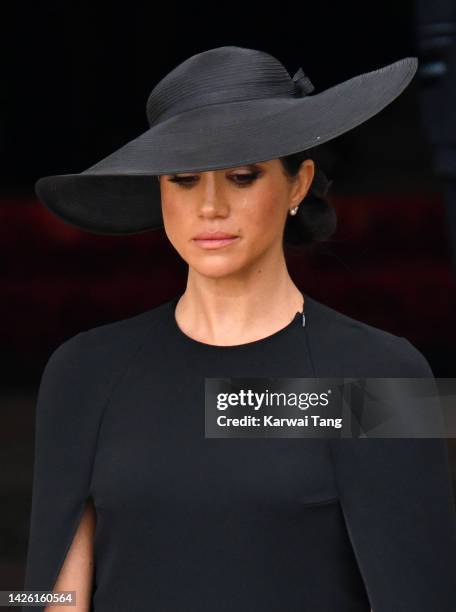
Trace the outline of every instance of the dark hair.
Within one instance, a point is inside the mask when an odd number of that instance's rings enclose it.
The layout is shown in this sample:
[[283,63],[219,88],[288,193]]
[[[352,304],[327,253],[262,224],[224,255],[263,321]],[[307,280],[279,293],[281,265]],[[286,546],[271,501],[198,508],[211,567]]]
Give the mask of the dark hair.
[[313,159],[315,166],[315,173],[314,178],[307,194],[299,205],[297,214],[293,216],[288,214],[284,232],[284,243],[288,246],[297,247],[308,246],[327,239],[333,234],[337,226],[337,216],[334,208],[327,198],[327,193],[332,181],[328,180],[325,172],[322,168],[322,157],[318,149],[316,147],[302,151],[279,158],[283,165],[286,175],[292,180],[298,173],[303,161],[307,159]]

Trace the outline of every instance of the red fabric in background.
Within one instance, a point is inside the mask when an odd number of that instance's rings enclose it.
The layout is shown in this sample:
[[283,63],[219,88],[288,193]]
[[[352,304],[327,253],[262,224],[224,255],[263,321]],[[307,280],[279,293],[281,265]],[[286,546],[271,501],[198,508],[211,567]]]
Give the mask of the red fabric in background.
[[[132,315],[153,307],[185,289],[186,266],[169,243],[163,230],[125,237],[101,236],[78,230],[56,218],[34,198],[26,199],[3,199],[0,203],[0,243],[2,267],[1,284],[0,321],[3,350],[26,354],[42,355],[69,336],[89,327]],[[298,286],[313,297],[350,316],[407,338],[418,346],[431,344],[449,348],[455,344],[456,284],[450,266],[443,205],[439,194],[332,196],[331,200],[337,211],[339,227],[330,240],[300,254],[288,252],[289,271]]]

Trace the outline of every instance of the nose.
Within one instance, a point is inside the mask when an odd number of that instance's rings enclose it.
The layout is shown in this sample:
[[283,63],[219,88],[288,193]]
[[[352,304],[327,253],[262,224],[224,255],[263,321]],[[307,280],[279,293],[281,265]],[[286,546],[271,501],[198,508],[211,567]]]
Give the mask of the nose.
[[217,216],[226,216],[229,211],[229,205],[223,183],[224,177],[216,174],[216,171],[209,171],[201,174],[200,184],[202,189],[198,195],[198,213],[200,217],[211,218]]

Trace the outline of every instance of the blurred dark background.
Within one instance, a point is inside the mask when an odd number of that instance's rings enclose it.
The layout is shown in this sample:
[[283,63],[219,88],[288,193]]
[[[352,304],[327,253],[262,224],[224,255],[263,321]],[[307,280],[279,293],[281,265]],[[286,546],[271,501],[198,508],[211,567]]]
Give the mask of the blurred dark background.
[[[1,345],[0,450],[2,454],[0,520],[0,589],[22,588],[31,497],[35,400],[41,374],[52,350],[76,332],[150,309],[185,289],[186,267],[161,231],[123,238],[93,235],[76,229],[53,217],[37,200],[32,187],[39,176],[80,172],[147,129],[145,106],[149,92],[166,73],[191,55],[213,47],[230,44],[265,50],[279,59],[292,75],[301,65],[319,91],[362,72],[373,70],[408,55],[418,56],[425,70],[391,106],[363,125],[334,140],[326,149],[334,181],[331,196],[339,218],[338,231],[329,241],[302,255],[289,254],[290,271],[297,285],[311,296],[346,314],[409,339],[426,356],[436,377],[456,377],[455,342],[456,289],[450,211],[453,183],[451,154],[438,166],[435,151],[452,151],[446,127],[436,134],[431,125],[433,115],[439,116],[439,95],[446,85],[444,72],[437,73],[452,44],[453,3],[435,2],[439,14],[427,15],[421,5],[410,0],[369,3],[335,3],[322,0],[318,3],[283,3],[201,8],[168,2],[161,5],[66,2],[16,3],[2,21],[2,90],[0,94],[0,223],[1,277],[0,324]],[[432,43],[432,23],[447,24],[446,42]],[[447,442],[456,474],[456,451],[453,439]]]

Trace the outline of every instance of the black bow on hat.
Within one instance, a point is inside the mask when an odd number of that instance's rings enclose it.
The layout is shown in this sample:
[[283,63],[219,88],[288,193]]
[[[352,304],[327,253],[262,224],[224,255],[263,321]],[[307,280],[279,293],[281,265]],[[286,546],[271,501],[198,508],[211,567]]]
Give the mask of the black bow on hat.
[[297,95],[304,96],[308,94],[313,92],[315,89],[314,85],[311,82],[308,76],[303,71],[302,67],[300,67],[293,77],[293,81],[295,82],[295,86],[297,91]]

